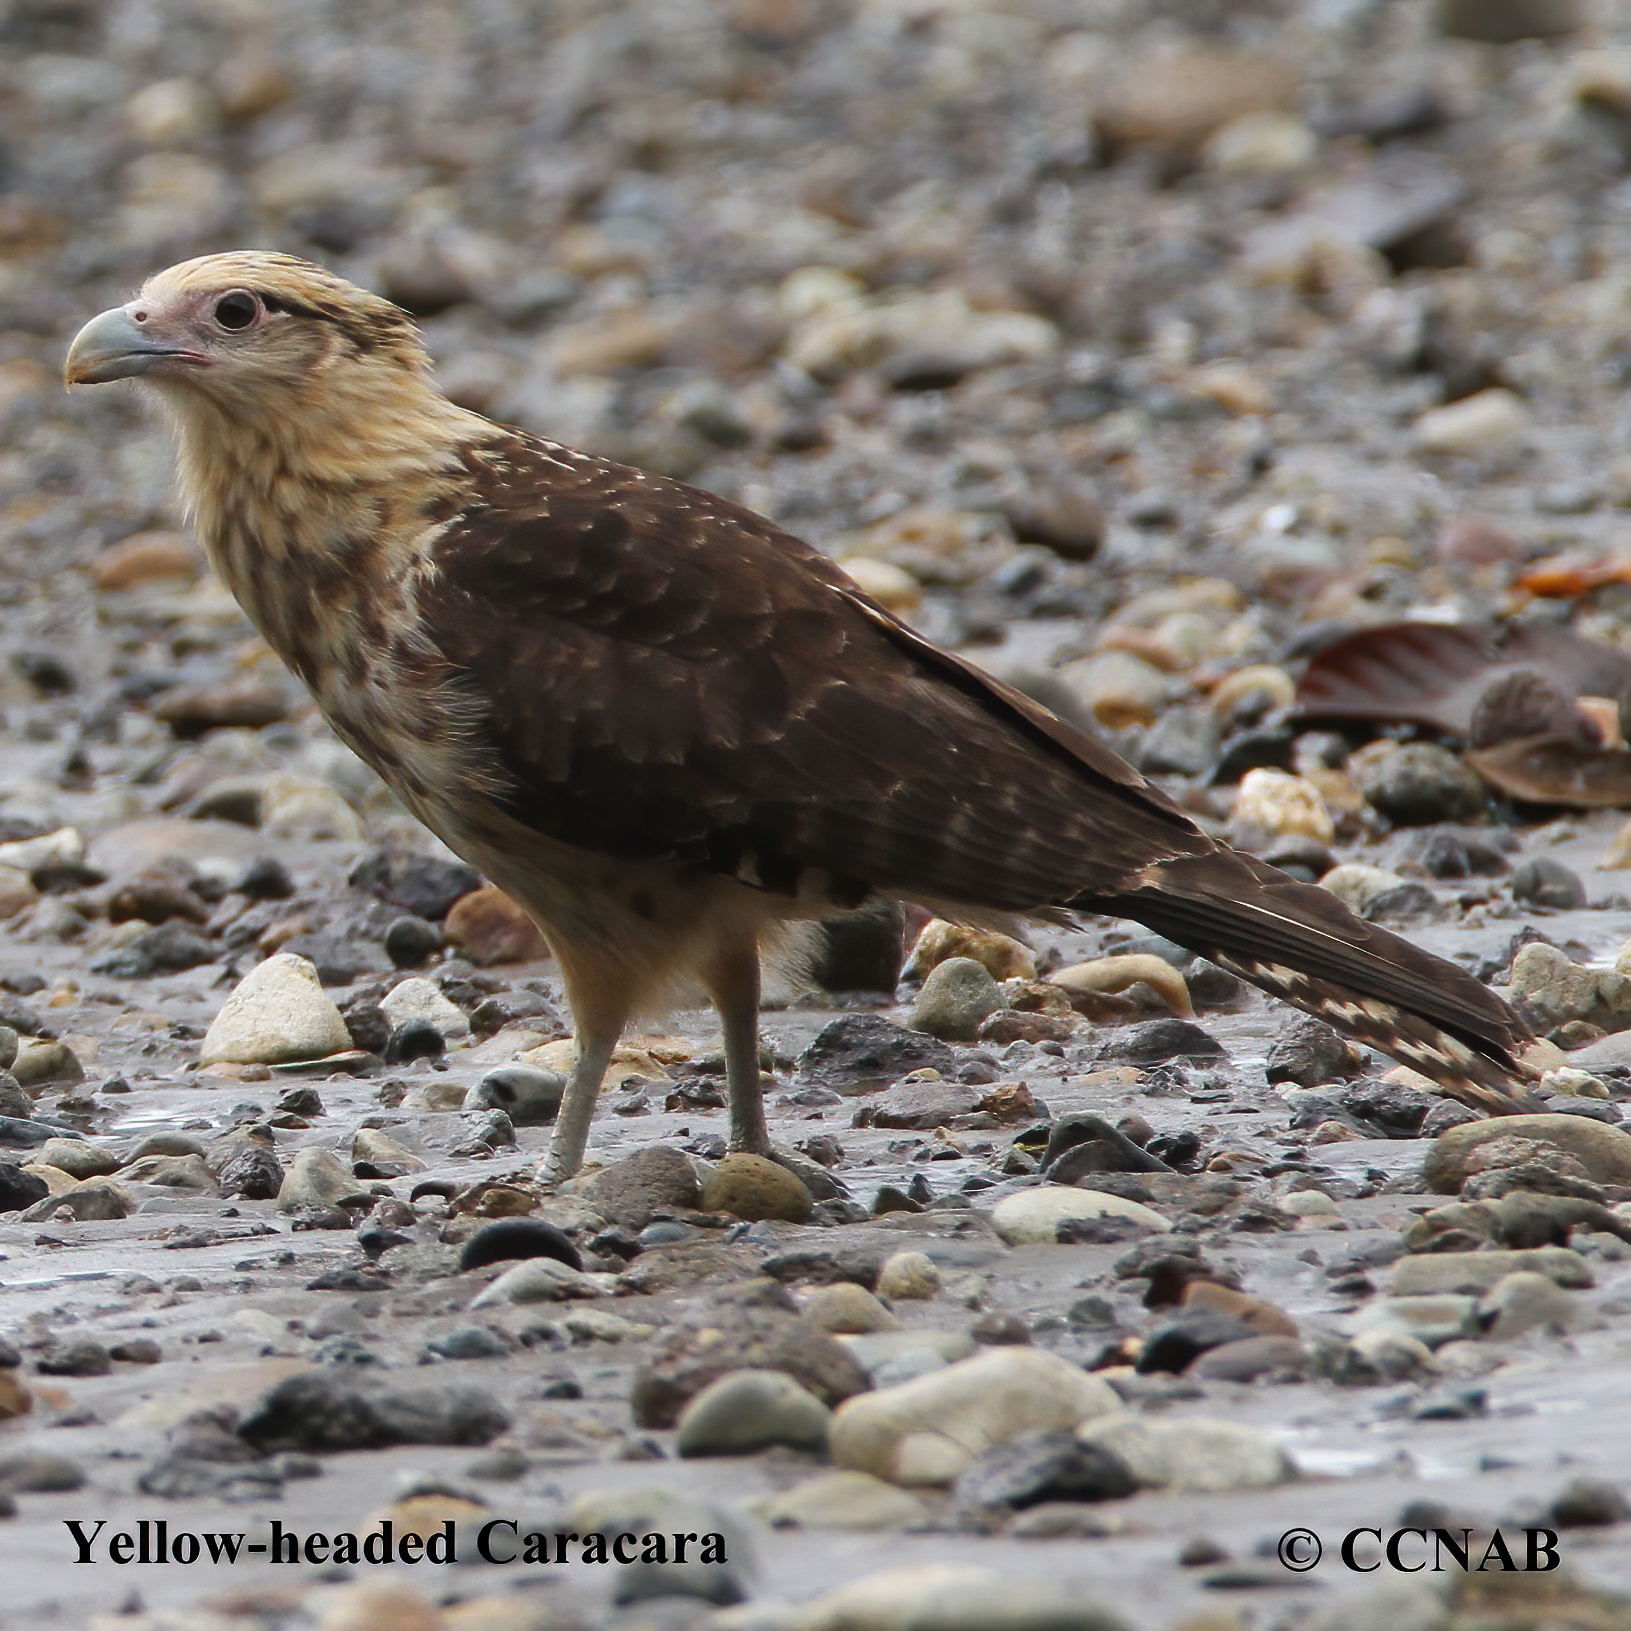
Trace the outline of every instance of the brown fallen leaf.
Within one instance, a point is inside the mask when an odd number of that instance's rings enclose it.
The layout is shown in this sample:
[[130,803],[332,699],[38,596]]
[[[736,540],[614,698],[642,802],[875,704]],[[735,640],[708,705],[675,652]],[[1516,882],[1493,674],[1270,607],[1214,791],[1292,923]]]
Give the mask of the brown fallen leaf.
[[1569,737],[1541,736],[1513,740],[1466,754],[1466,762],[1489,784],[1508,797],[1529,803],[1562,805],[1577,808],[1631,808],[1631,750],[1588,747]]
[[1292,717],[1295,722],[1361,720],[1371,723],[1414,723],[1452,736],[1468,737],[1478,701],[1504,672],[1525,668],[1547,676],[1570,697],[1619,697],[1631,690],[1631,652],[1581,638],[1567,629],[1532,623],[1449,625],[1407,621],[1364,630],[1329,645],[1311,659],[1299,686]]

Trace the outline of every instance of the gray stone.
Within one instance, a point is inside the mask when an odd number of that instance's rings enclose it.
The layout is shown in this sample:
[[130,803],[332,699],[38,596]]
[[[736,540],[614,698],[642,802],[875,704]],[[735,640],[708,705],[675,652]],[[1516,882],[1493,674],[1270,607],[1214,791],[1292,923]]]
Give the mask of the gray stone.
[[426,1345],[428,1352],[442,1359],[455,1360],[471,1360],[507,1357],[512,1350],[511,1344],[495,1332],[483,1326],[465,1325],[431,1339]]
[[777,1444],[810,1451],[824,1449],[831,1410],[784,1371],[740,1370],[720,1377],[687,1402],[677,1423],[677,1447],[681,1456],[747,1455]]
[[1289,1082],[1308,1088],[1359,1076],[1364,1068],[1364,1056],[1359,1048],[1336,1032],[1331,1026],[1311,1016],[1301,1016],[1292,1020],[1271,1045],[1265,1063],[1265,1076],[1270,1084]]
[[1631,1134],[1585,1117],[1557,1114],[1540,1114],[1501,1117],[1457,1126],[1440,1135],[1429,1149],[1423,1171],[1428,1187],[1438,1194],[1456,1194],[1474,1170],[1475,1153],[1482,1145],[1496,1139],[1523,1139],[1559,1148],[1579,1160],[1595,1183],[1631,1188]]
[[77,1180],[109,1175],[120,1169],[120,1161],[111,1152],[91,1142],[57,1137],[47,1140],[33,1156],[34,1164],[53,1166]]
[[1478,1314],[1487,1325],[1485,1335],[1488,1340],[1506,1340],[1538,1327],[1554,1327],[1566,1331],[1574,1328],[1580,1323],[1583,1311],[1578,1298],[1544,1274],[1520,1271],[1506,1275],[1489,1288],[1479,1303]]
[[329,1370],[286,1377],[249,1405],[237,1429],[240,1436],[260,1451],[376,1449],[398,1444],[483,1445],[510,1426],[509,1417],[487,1389],[396,1383],[363,1378],[349,1371]]
[[308,1146],[297,1151],[278,1193],[279,1211],[290,1212],[301,1209],[334,1206],[362,1192],[361,1186],[349,1168],[329,1150],[318,1146]]
[[1152,1419],[1124,1412],[1083,1422],[1076,1430],[1077,1440],[1113,1451],[1127,1466],[1142,1487],[1184,1492],[1216,1492],[1269,1487],[1296,1479],[1296,1468],[1278,1442],[1266,1431],[1235,1422],[1199,1417]]
[[1400,826],[1417,826],[1469,818],[1482,810],[1488,796],[1480,779],[1456,755],[1430,742],[1415,742],[1389,745],[1386,750],[1352,756],[1348,769],[1367,802]]
[[759,1517],[774,1527],[851,1530],[879,1533],[920,1527],[930,1511],[923,1499],[872,1476],[854,1471],[836,1471],[812,1478],[754,1504]]
[[1095,1444],[1082,1444],[1068,1431],[1042,1429],[1025,1433],[987,1450],[959,1474],[952,1492],[959,1501],[975,1506],[1005,1506],[1018,1511],[1048,1501],[1092,1501],[1120,1499],[1134,1494],[1139,1486],[1125,1462],[1112,1451]]
[[467,1092],[463,1108],[467,1111],[501,1109],[516,1126],[546,1125],[555,1121],[566,1086],[566,1078],[560,1074],[512,1063],[489,1071]]
[[1524,1251],[1481,1250],[1468,1252],[1441,1252],[1403,1257],[1393,1267],[1389,1290],[1395,1295],[1414,1295],[1447,1292],[1477,1295],[1487,1291],[1506,1275],[1522,1272],[1542,1274],[1564,1288],[1587,1289],[1595,1284],[1588,1262],[1576,1252],[1562,1247],[1543,1247]]
[[1585,886],[1579,876],[1571,869],[1551,856],[1539,856],[1528,859],[1518,864],[1511,873],[1510,886],[1515,900],[1560,910],[1573,910],[1585,906],[1587,898]]
[[654,1144],[607,1166],[582,1184],[583,1199],[611,1222],[635,1231],[645,1228],[658,1212],[668,1212],[676,1208],[695,1209],[701,1204],[701,1186],[696,1169],[688,1155],[671,1147]]
[[1464,1294],[1439,1293],[1381,1298],[1369,1305],[1353,1318],[1351,1325],[1355,1338],[1373,1331],[1383,1331],[1415,1339],[1432,1349],[1449,1341],[1478,1336],[1480,1331],[1475,1298]]
[[988,1570],[961,1564],[928,1563],[904,1566],[864,1576],[834,1589],[805,1608],[798,1622],[798,1631],[967,1631],[1126,1631],[1126,1624],[1114,1610],[1084,1595],[1078,1582]]
[[971,958],[951,957],[936,965],[926,977],[911,1014],[912,1028],[947,1041],[973,1042],[983,1021],[1005,1006],[1001,989],[987,967]]
[[[926,1130],[950,1124],[955,1118],[972,1113],[981,1102],[981,1094],[959,1083],[936,1079],[902,1081],[857,1107],[852,1125],[917,1130]],[[946,964],[941,964],[931,974],[931,978]]]
[[945,1042],[918,1031],[906,1030],[877,1015],[847,1014],[828,1022],[800,1056],[795,1069],[800,1086],[822,1086],[847,1095],[867,1092],[884,1086],[917,1069],[932,1068],[950,1076],[959,1058]]

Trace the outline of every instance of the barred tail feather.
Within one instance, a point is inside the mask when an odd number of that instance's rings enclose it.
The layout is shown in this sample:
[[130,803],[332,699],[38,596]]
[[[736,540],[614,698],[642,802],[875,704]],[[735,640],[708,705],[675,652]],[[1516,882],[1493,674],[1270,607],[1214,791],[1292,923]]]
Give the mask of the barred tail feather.
[[1413,1068],[1471,1107],[1497,1115],[1525,1113],[1538,1108],[1521,1086],[1528,1072],[1518,1057],[1533,1038],[1517,1014],[1469,973],[1350,913],[1332,893],[1290,879],[1277,869],[1242,853],[1223,850],[1157,862],[1142,872],[1138,887],[1117,895],[1074,898],[1068,906],[1132,918],[1287,1002]]

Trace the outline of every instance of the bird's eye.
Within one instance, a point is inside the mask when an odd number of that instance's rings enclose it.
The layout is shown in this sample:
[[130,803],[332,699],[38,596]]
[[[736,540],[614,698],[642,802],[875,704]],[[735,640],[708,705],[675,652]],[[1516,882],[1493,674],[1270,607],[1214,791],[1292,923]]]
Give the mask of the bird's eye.
[[214,309],[214,319],[222,327],[229,330],[241,330],[251,326],[258,314],[259,306],[255,296],[239,291],[227,294],[220,299]]

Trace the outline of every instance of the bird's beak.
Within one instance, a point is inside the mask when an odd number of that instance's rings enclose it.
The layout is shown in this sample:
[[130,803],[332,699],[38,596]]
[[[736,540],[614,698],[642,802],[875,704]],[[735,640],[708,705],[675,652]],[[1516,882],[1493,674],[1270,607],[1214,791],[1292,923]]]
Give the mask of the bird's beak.
[[67,385],[101,383],[139,375],[163,357],[192,355],[187,348],[163,344],[154,334],[147,332],[132,319],[126,307],[106,310],[88,322],[73,340],[65,361],[64,377]]

